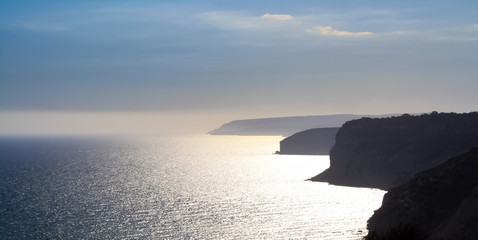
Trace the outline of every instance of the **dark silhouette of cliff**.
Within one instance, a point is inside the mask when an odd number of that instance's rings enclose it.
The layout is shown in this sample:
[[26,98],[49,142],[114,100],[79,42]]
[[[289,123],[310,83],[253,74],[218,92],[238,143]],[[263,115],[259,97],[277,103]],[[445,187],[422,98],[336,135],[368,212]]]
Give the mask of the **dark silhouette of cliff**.
[[[472,150],[461,155],[450,159],[443,164],[417,174],[413,179],[406,183],[390,190],[384,197],[383,204],[368,221],[369,236],[364,239],[392,239],[387,237],[392,233],[403,232],[412,233],[421,238],[406,238],[410,239],[422,239],[439,240],[456,239],[467,240],[478,239],[478,148],[473,148]],[[401,226],[408,226],[407,230]]]
[[406,114],[399,117],[393,117],[377,119],[365,118],[350,121],[344,124],[337,133],[336,142],[330,152],[330,168],[310,180],[325,181],[332,184],[387,189],[410,180],[416,173],[441,164],[446,160],[478,145],[478,112],[460,114],[454,113],[434,113],[415,116]]
[[289,136],[295,133],[309,129],[316,128],[320,128],[339,127],[347,121],[364,117],[378,117],[393,116],[393,114],[385,115],[363,115],[341,114],[335,115],[324,115],[308,116],[286,117],[270,118],[252,119],[238,120],[232,121],[221,126],[220,128],[210,131],[209,134],[214,135],[231,135],[254,136]]
[[339,128],[316,128],[296,133],[291,136],[284,139],[280,142],[280,154],[288,154],[311,155],[329,155],[329,152],[335,142],[335,137],[337,132]]

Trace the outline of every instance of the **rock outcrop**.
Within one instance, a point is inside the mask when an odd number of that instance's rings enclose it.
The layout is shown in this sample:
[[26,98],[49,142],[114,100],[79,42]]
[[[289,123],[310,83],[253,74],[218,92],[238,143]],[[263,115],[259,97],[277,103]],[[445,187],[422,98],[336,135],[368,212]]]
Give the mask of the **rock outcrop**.
[[478,112],[460,114],[452,113],[435,113],[418,116],[403,115],[399,117],[394,117],[377,119],[365,118],[349,121],[342,126],[336,136],[336,142],[330,152],[330,168],[310,180],[330,182],[330,184],[364,187],[380,188],[387,190],[392,187],[397,186],[411,179],[416,173],[438,165],[450,158],[478,146]]
[[284,139],[280,143],[280,154],[287,154],[310,155],[329,155],[330,150],[335,142],[335,137],[337,132],[339,128],[316,128],[308,130],[293,134],[293,135]]
[[383,204],[368,221],[369,239],[389,239],[381,236],[385,236],[401,226],[412,226],[415,232],[421,232],[422,239],[438,240],[457,239],[465,240],[478,239],[478,147],[468,152],[453,158],[438,166],[420,173],[407,183],[392,189],[384,196]]

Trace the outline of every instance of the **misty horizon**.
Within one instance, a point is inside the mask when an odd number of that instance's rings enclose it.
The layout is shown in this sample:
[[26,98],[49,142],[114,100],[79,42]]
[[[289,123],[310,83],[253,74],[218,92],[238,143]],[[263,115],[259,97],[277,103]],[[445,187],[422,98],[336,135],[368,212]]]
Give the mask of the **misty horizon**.
[[274,117],[339,114],[370,114],[444,112],[470,112],[476,110],[477,69],[478,18],[475,11],[478,3],[471,1],[449,2],[426,1],[422,2],[343,1],[339,4],[334,1],[313,2],[304,0],[288,3],[244,1],[240,3],[211,0],[198,3],[191,1],[174,2],[130,1],[88,1],[61,3],[54,1],[5,2],[0,9],[0,48],[3,56],[0,71],[0,134],[65,132],[131,133],[206,132],[232,120]]

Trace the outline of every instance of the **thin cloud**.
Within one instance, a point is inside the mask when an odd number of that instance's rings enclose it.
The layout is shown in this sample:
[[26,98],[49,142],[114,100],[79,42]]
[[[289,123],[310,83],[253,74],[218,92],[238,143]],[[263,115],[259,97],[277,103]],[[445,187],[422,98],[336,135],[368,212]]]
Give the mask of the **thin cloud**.
[[246,16],[233,12],[207,12],[199,15],[200,18],[205,20],[214,26],[224,29],[256,29],[260,27],[255,23],[253,18]]
[[293,16],[285,14],[271,14],[267,13],[260,17],[263,19],[281,20],[292,20],[293,18]]
[[317,26],[310,30],[310,32],[319,34],[325,36],[333,36],[346,37],[365,36],[369,36],[373,34],[372,32],[352,32],[337,30],[330,26]]
[[284,26],[290,27],[298,23],[292,20],[294,20],[293,16],[289,15],[269,14],[265,14],[259,17],[255,16],[248,15],[238,12],[207,12],[199,15],[199,17],[216,26],[221,28],[228,29],[255,30],[275,30],[279,29],[284,30]]
[[47,23],[37,23],[27,22],[24,22],[20,23],[10,24],[10,27],[19,28],[35,31],[51,31],[49,32],[64,31],[69,30],[69,28],[63,25]]

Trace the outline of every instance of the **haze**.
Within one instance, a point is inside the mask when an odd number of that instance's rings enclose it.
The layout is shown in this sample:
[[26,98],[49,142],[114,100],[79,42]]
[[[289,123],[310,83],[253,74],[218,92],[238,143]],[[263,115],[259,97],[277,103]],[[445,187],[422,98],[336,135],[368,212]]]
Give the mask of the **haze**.
[[3,1],[0,6],[0,134],[123,134],[204,133],[230,120],[247,118],[345,113],[360,114],[408,113],[437,111],[476,112],[478,81],[478,1],[346,1],[212,1],[27,1]]

